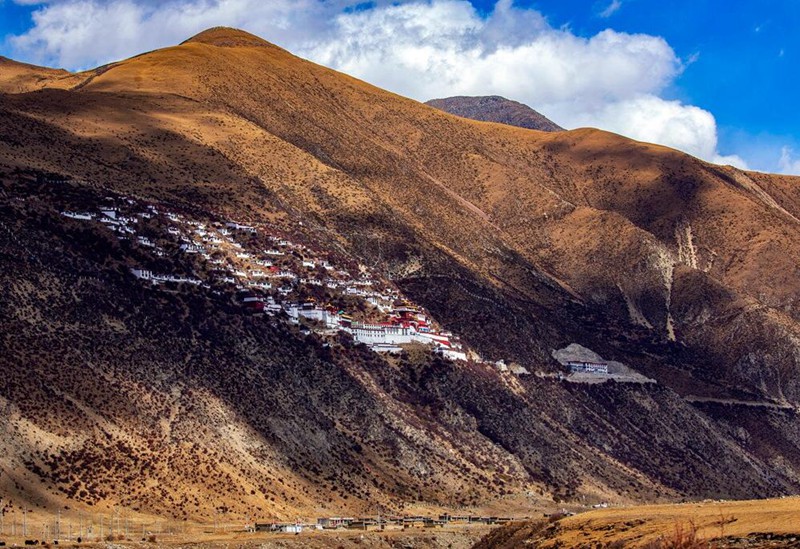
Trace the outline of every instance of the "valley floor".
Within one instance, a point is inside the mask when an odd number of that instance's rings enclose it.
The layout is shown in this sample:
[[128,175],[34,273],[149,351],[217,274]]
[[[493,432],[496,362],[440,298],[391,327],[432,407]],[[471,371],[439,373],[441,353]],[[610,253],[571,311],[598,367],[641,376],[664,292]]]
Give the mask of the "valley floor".
[[[303,532],[299,534],[273,533],[203,533],[169,536],[149,541],[130,539],[111,541],[92,541],[81,543],[61,541],[60,547],[83,547],[108,549],[141,548],[223,549],[324,548],[395,548],[412,547],[420,549],[436,549],[440,548],[461,549],[471,548],[481,539],[496,527],[480,525],[478,526],[454,526],[433,530],[418,528],[380,532],[376,531],[364,532],[348,530]],[[8,547],[24,546],[25,539],[21,538],[3,539]]]
[[[242,549],[351,547],[370,548],[449,548],[502,549],[526,546],[547,548],[564,547],[602,548],[613,547],[639,547],[658,548],[679,546],[691,548],[800,547],[800,496],[776,499],[741,501],[710,501],[596,509],[569,516],[557,514],[539,520],[518,520],[505,526],[453,524],[435,528],[413,527],[381,531],[333,530],[311,530],[296,534],[289,533],[245,532],[233,526],[227,531],[220,525],[181,525],[177,522],[162,525],[167,528],[156,536],[141,538],[130,531],[128,536],[115,536],[114,540],[101,541],[96,537],[77,541],[61,539],[61,547],[144,548]],[[0,537],[7,547],[24,546],[26,537]],[[30,534],[27,539],[38,539]]]

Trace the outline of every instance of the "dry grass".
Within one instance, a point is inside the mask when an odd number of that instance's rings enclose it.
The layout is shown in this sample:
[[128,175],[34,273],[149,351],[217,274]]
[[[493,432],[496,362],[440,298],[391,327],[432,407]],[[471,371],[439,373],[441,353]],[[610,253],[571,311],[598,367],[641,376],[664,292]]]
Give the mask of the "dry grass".
[[744,538],[756,533],[767,533],[779,535],[797,534],[800,539],[800,497],[732,502],[716,502],[645,506],[596,510],[564,519],[559,524],[562,530],[551,540],[570,546],[595,543],[608,544],[616,543],[634,547],[699,549],[716,547],[720,538]]

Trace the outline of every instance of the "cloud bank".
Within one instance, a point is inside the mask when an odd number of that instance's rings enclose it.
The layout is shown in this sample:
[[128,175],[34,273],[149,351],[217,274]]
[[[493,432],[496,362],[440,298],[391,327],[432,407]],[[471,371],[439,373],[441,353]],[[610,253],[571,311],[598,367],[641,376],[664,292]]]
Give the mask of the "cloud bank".
[[208,27],[222,25],[240,27],[314,61],[356,76],[379,86],[419,100],[456,95],[500,95],[526,103],[565,127],[594,126],[642,140],[667,145],[713,162],[746,166],[742,158],[718,154],[716,121],[710,112],[661,97],[685,66],[666,41],[659,37],[606,30],[588,38],[577,36],[567,29],[552,27],[540,12],[514,6],[510,0],[499,0],[490,14],[481,16],[467,0],[419,0],[400,3],[381,1],[358,5],[344,0],[166,0],[53,0],[37,3],[32,29],[9,40],[18,59],[70,68],[86,68],[179,42]]
[[781,151],[781,156],[778,163],[780,172],[781,173],[789,175],[800,175],[800,159],[790,147],[783,147]]

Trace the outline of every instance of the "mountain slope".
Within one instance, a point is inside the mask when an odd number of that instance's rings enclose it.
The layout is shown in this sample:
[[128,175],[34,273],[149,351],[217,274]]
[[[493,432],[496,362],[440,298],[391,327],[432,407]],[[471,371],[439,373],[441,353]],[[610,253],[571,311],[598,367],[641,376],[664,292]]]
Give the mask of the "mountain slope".
[[[631,501],[693,497],[749,497],[793,492],[800,483],[800,443],[792,420],[798,397],[798,220],[797,179],[749,173],[710,165],[676,151],[591,129],[546,133],[458,118],[308,62],[241,31],[214,28],[185,43],[87,72],[75,88],[0,95],[0,176],[3,182],[3,279],[3,361],[4,431],[16,434],[3,468],[31,485],[22,498],[89,504],[80,491],[89,479],[63,464],[79,462],[94,473],[93,506],[121,504],[155,513],[208,519],[220,505],[238,514],[289,517],[295,512],[369,510],[373,500],[394,510],[415,499],[428,506],[486,505],[503,496],[531,504],[552,498]],[[228,220],[279,226],[385,276],[488,360],[516,361],[539,376],[507,375],[488,363],[453,363],[432,357],[389,361],[342,341],[333,355],[324,342],[276,324],[255,323],[200,289],[151,294],[127,273],[137,255],[101,229],[81,229],[58,212],[101,202],[109,194],[182,212],[201,222]],[[656,385],[617,384],[586,385],[559,380],[552,351],[577,342],[659,381]],[[130,472],[148,463],[147,490],[123,496],[115,468]],[[760,426],[750,419],[742,402],[769,411]],[[124,465],[106,466],[90,449],[100,447]],[[773,445],[751,444],[767,427]],[[212,489],[224,504],[197,496]],[[229,479],[210,487],[205,478]],[[89,397],[78,390],[91,381]]]
[[22,93],[41,89],[46,87],[69,88],[81,82],[85,77],[79,74],[72,74],[65,70],[53,69],[22,63],[0,56],[0,93]]
[[521,103],[498,96],[487,96],[473,97],[459,96],[446,98],[429,100],[425,104],[454,115],[474,120],[490,122],[496,122],[528,129],[552,132],[564,130],[540,113]]

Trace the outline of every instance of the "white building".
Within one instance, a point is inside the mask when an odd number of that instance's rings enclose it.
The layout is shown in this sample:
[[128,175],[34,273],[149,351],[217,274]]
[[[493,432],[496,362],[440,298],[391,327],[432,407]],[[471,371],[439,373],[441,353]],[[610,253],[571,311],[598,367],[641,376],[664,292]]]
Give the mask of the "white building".
[[81,220],[92,220],[94,216],[90,213],[76,212],[65,211],[60,213],[61,215],[69,218]]
[[371,324],[353,323],[349,329],[356,341],[370,345],[381,345],[390,344],[394,345],[411,343],[417,340],[417,331],[412,327],[408,327],[397,325]]
[[299,321],[299,318],[304,318],[322,323],[329,329],[338,329],[342,323],[338,313],[333,313],[319,307],[307,304],[303,305],[295,303],[285,304],[284,309],[292,320]]
[[568,361],[567,365],[573,373],[589,373],[608,374],[608,364],[600,362],[578,361]]

